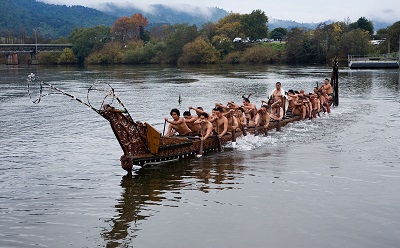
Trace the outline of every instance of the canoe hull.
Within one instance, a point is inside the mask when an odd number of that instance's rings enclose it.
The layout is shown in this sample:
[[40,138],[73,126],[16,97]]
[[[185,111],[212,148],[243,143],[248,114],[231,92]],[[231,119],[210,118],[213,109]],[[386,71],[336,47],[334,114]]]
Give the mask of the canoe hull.
[[[171,137],[167,137],[163,136],[148,123],[134,122],[130,116],[110,108],[105,110],[103,115],[110,123],[112,129],[124,153],[121,157],[121,167],[131,173],[133,166],[144,166],[147,164],[163,162],[193,156],[199,153],[200,145],[200,137],[183,137],[179,136]],[[249,133],[264,135],[266,131],[274,129],[278,130],[289,123],[301,120],[301,116],[292,116],[280,121],[271,121],[267,129],[260,132],[252,128],[245,130]],[[203,143],[203,153],[218,151],[219,141],[216,135],[207,139]],[[228,133],[220,139],[221,144],[224,145],[232,141],[232,134]],[[242,131],[235,131],[236,137],[244,136]]]

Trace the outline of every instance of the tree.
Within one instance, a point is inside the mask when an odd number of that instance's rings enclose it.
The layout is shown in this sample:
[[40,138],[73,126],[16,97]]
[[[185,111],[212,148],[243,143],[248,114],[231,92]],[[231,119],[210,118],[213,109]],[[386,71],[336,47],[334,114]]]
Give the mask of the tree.
[[207,41],[203,38],[199,37],[195,40],[187,44],[183,47],[183,52],[180,58],[179,59],[179,63],[193,64],[208,63],[215,63],[218,58],[219,58],[219,54],[217,50]]
[[368,32],[370,36],[372,36],[374,32],[374,27],[372,21],[370,21],[364,17],[360,17],[357,21],[357,25],[360,29]]
[[234,49],[233,42],[225,35],[215,35],[212,39],[212,44],[218,51],[222,57],[224,56]]
[[117,42],[109,42],[99,51],[90,54],[87,58],[87,63],[94,64],[102,64],[106,65],[107,64],[117,64],[121,63],[123,58],[123,54],[121,50],[121,45]]
[[352,23],[348,26],[352,29],[356,29],[358,28],[360,29],[368,32],[370,36],[372,36],[374,32],[374,28],[373,23],[364,17],[360,17],[357,21],[357,22]]
[[169,34],[166,42],[167,48],[164,52],[164,62],[171,63],[177,63],[179,58],[182,54],[184,45],[196,39],[199,35],[196,25],[189,26],[188,24],[177,24],[175,25],[166,27],[166,31],[165,32]]
[[246,50],[243,55],[242,61],[245,62],[257,64],[268,63],[273,63],[278,61],[278,55],[277,51],[272,48],[271,46],[263,44],[258,44],[256,45],[251,47],[247,49]]
[[99,51],[104,45],[106,43],[111,40],[110,33],[110,28],[103,26],[96,26],[98,27],[76,29],[71,33],[69,39],[73,45],[73,50],[75,55],[78,59],[78,63],[83,63],[86,57],[91,53],[95,51]]
[[344,34],[343,35],[340,42],[340,56],[343,57],[347,57],[347,55],[368,55],[371,50],[372,50],[372,46],[370,42],[369,41],[369,33],[366,31],[360,29],[356,29],[351,31]]
[[72,50],[73,49],[67,48],[66,47],[60,55],[58,59],[58,64],[75,64],[79,61],[78,60],[74,54]]
[[344,32],[345,32],[346,26],[343,22],[335,22],[330,24],[323,23],[319,24],[313,32],[313,42],[315,50],[316,62],[323,63],[330,61],[336,56],[338,56],[339,48],[339,43]]
[[125,16],[117,19],[111,28],[111,33],[115,36],[117,40],[124,44],[130,40],[138,40],[144,37],[143,35],[145,34],[144,29],[148,24],[148,22],[146,18],[141,15],[143,14],[134,14],[129,18]]
[[250,14],[246,14],[242,15],[241,19],[241,23],[246,37],[249,37],[251,40],[259,38],[263,38],[267,37],[268,33],[268,28],[267,24],[268,22],[268,18],[263,11],[259,10],[255,10]]
[[208,40],[212,40],[212,39],[216,34],[216,25],[214,23],[210,22],[203,24],[201,29],[200,32],[201,33],[203,37],[207,38]]
[[292,63],[313,63],[315,60],[315,51],[314,51],[309,32],[308,34],[305,29],[295,28],[288,32],[287,43],[287,51],[286,49],[287,62]]
[[241,15],[236,13],[232,13],[222,18],[215,24],[216,30],[216,35],[224,35],[230,39],[231,41],[236,37],[243,37],[245,36],[245,32],[243,31],[243,27],[241,23]]
[[271,39],[278,40],[283,40],[286,35],[288,31],[286,28],[278,27],[280,28],[276,28],[270,32],[269,36]]
[[387,29],[385,37],[386,39],[380,46],[380,51],[383,53],[385,53],[393,51],[398,51],[399,47],[400,24],[400,21],[399,21],[386,28]]

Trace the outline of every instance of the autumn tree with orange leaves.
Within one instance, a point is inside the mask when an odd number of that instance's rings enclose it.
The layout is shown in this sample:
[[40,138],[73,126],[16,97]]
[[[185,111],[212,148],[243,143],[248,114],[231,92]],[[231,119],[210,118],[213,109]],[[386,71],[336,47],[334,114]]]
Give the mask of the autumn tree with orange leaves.
[[144,29],[148,24],[147,18],[146,18],[141,14],[134,14],[129,18],[125,16],[121,17],[116,20],[111,28],[111,32],[115,37],[118,42],[119,40],[122,44],[126,44],[129,41],[137,41],[141,39],[141,35],[144,31]]

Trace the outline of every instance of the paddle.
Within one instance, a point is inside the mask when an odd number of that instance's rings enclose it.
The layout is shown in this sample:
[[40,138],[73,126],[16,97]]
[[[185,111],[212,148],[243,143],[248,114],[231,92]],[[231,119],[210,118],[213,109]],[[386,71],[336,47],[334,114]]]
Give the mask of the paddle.
[[202,157],[203,151],[203,144],[204,146],[203,141],[204,140],[200,139],[200,145],[199,150],[197,154],[198,159],[199,158]]
[[222,142],[221,138],[217,135],[218,143],[218,152],[222,152]]
[[277,120],[276,131],[281,131],[281,125],[280,120]]
[[165,132],[166,123],[167,121],[165,119],[164,124],[163,131],[163,135],[161,136],[164,136]]
[[220,137],[219,136],[219,125],[218,120],[219,120],[217,117],[217,136],[216,134],[217,142],[217,146],[218,152],[221,152],[222,150],[222,142]]
[[199,149],[197,155],[198,158],[202,157],[203,152],[203,148],[204,144],[202,143],[204,143],[202,138],[203,136],[203,131],[204,127],[203,129],[204,124],[205,123],[201,122],[201,128],[200,135],[201,133],[200,144]]
[[265,137],[266,136],[268,136],[268,129],[264,127],[263,128]]
[[236,148],[236,133],[234,125],[233,127],[234,121],[234,117],[232,114],[232,147],[235,148]]
[[[276,131],[281,131],[281,124],[279,119],[277,120]],[[280,117],[280,106],[279,106],[277,114],[277,117]]]

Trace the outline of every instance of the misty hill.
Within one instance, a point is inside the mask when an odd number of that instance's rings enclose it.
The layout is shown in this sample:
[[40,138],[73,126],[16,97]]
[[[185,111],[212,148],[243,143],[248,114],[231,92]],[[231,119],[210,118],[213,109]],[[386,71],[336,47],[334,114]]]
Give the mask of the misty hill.
[[127,16],[129,17],[136,13],[140,13],[147,18],[149,24],[154,23],[161,23],[176,24],[187,23],[191,25],[195,24],[199,29],[204,23],[211,22],[215,23],[220,19],[229,14],[228,12],[222,9],[214,7],[203,8],[190,5],[183,4],[179,5],[179,8],[173,8],[165,5],[159,4],[150,5],[146,10],[142,10],[133,6],[119,5],[112,3],[107,3],[99,5],[98,9],[109,15],[112,15],[118,17]]
[[15,32],[16,34],[21,33],[23,29],[31,36],[33,29],[37,29],[42,36],[46,37],[57,38],[61,36],[67,36],[77,27],[87,27],[103,25],[110,26],[114,23],[115,19],[116,18],[94,9],[81,6],[74,6],[70,7],[62,5],[47,4],[33,0],[0,0],[0,30],[6,30]]
[[[300,28],[311,29],[315,29],[318,25],[320,23],[301,23],[293,21],[284,20],[276,19],[269,19],[269,21],[268,25],[269,31],[272,31],[273,29],[281,27],[281,28],[285,28],[289,30],[297,27]],[[332,23],[332,21],[325,21],[326,24]]]

